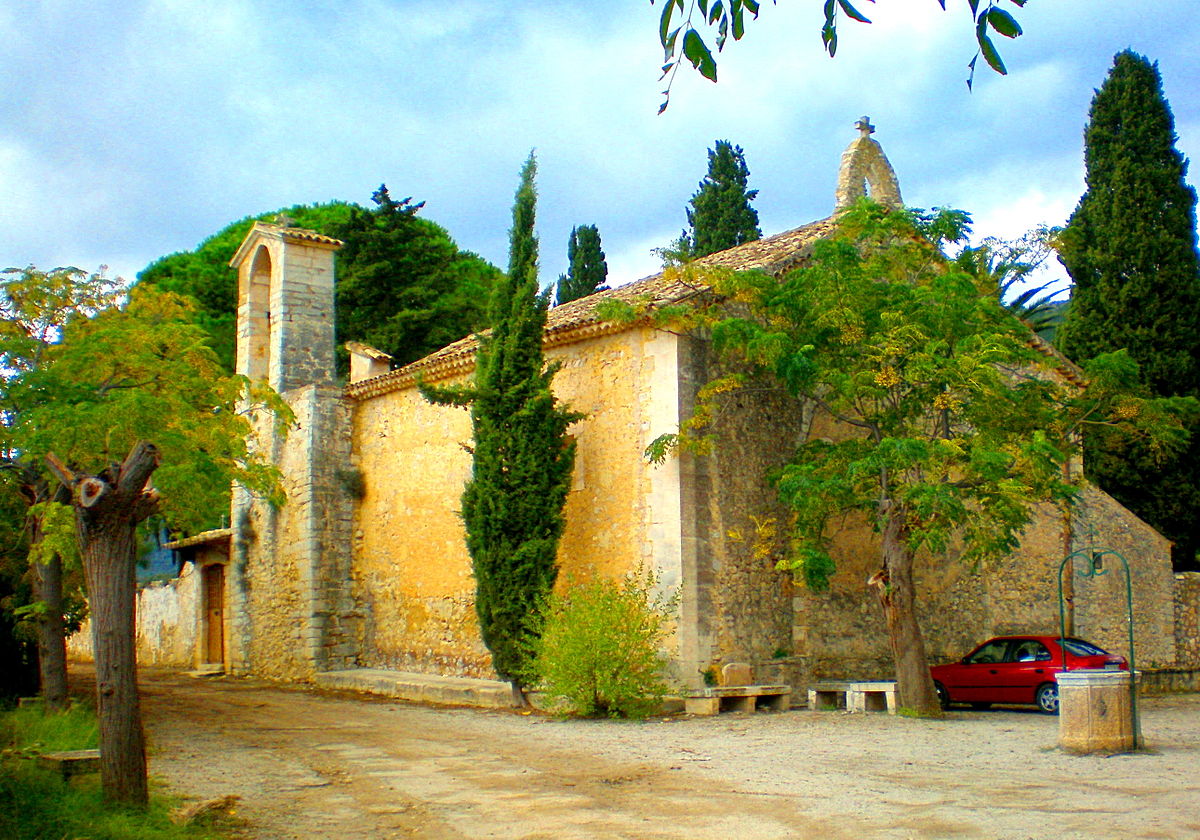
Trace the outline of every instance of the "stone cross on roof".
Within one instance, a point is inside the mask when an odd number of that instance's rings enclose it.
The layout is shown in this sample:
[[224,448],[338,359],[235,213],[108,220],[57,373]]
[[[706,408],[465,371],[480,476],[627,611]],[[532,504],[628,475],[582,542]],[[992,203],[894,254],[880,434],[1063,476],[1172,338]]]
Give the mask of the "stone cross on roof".
[[879,143],[870,136],[876,130],[866,115],[854,124],[860,135],[847,147],[842,156],[836,193],[835,214],[844,211],[865,195],[884,206],[903,207],[897,177]]

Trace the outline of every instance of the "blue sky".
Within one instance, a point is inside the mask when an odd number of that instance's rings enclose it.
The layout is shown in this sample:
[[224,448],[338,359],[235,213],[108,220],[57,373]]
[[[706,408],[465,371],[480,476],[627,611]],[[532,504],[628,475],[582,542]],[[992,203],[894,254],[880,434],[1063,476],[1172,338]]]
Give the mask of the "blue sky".
[[677,236],[714,140],[728,139],[744,148],[764,234],[778,232],[830,214],[838,160],[859,115],[871,115],[910,206],[954,206],[973,212],[979,233],[1013,237],[1039,223],[1063,223],[1083,189],[1082,135],[1089,103],[1118,50],[1130,47],[1158,61],[1185,156],[1200,157],[1200,17],[1186,0],[1031,0],[1018,16],[1027,34],[1001,46],[1011,74],[1004,79],[983,68],[970,94],[964,83],[972,42],[966,0],[950,0],[944,13],[935,0],[883,0],[858,3],[875,24],[844,24],[836,60],[821,52],[819,0],[764,2],[761,17],[720,59],[718,85],[681,71],[667,112],[659,117],[657,7],[644,0],[593,2],[342,0],[336,3],[263,0],[42,0],[0,0],[0,31],[7,33],[0,93],[0,264],[107,266],[128,280],[158,256],[193,247],[232,220],[287,205],[340,199],[368,203],[372,190],[385,181],[393,196],[426,201],[424,215],[444,225],[461,245],[503,266],[517,171],[531,147],[538,151],[542,280],[550,283],[563,269],[571,225],[598,224],[615,283],[655,272],[653,249]]

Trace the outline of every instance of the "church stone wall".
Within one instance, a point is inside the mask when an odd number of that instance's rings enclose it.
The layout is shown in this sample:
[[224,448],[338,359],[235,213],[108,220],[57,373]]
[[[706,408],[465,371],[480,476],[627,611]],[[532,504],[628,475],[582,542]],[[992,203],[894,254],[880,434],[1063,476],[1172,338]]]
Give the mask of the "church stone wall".
[[1176,666],[1180,668],[1200,669],[1200,572],[1188,572],[1175,575],[1174,590]]
[[[1120,551],[1129,560],[1133,575],[1137,660],[1139,667],[1164,667],[1175,663],[1169,548],[1167,541],[1101,491],[1088,486],[1083,497],[1090,523],[1086,532],[1077,512],[1068,521],[1051,506],[1041,506],[1022,535],[1020,548],[1006,559],[975,566],[950,558],[919,557],[916,567],[917,607],[930,664],[954,661],[991,635],[1059,633],[1057,572],[1066,554],[1092,543]],[[879,567],[879,543],[863,518],[846,518],[831,530],[838,569],[827,592],[797,591],[797,634],[807,640],[807,668],[810,679],[892,678],[893,668],[882,608],[866,581]],[[1107,574],[1092,579],[1073,575],[1074,594],[1066,606],[1068,621],[1074,620],[1074,633],[1122,655],[1128,655],[1124,575],[1113,562]]]
[[[1088,486],[1076,514],[1072,537],[1072,551],[1100,548],[1118,552],[1125,557],[1131,569],[1136,663],[1139,668],[1171,667],[1175,664],[1173,575],[1170,559],[1170,542],[1098,488]],[[1073,576],[1075,628],[1077,634],[1111,651],[1129,656],[1125,573],[1119,560],[1109,555],[1103,558],[1103,574],[1090,577]]]
[[[685,683],[699,686],[702,672],[734,661],[751,663],[757,681],[785,682],[794,677],[793,607],[794,587],[792,574],[775,568],[786,552],[789,517],[768,480],[768,473],[785,462],[806,433],[806,412],[793,398],[756,389],[748,393],[731,392],[718,398],[719,408],[709,430],[715,439],[711,453],[704,455],[681,454],[685,541],[690,587],[695,590],[697,606],[694,617],[697,644],[695,661],[683,663]],[[691,417],[699,388],[726,372],[714,362],[708,341],[692,336],[681,353],[681,418]]]
[[[470,418],[466,410],[428,404],[413,386],[360,401],[353,410],[354,464],[364,480],[365,494],[356,507],[353,528],[353,590],[363,613],[361,665],[492,678],[490,658],[481,640],[474,611],[474,581],[459,510],[462,489],[470,473]],[[593,574],[617,576],[645,564],[657,570],[665,588],[677,588],[681,581],[678,496],[675,464],[653,469],[641,455],[649,440],[677,425],[676,335],[660,331],[637,328],[548,350],[547,358],[564,362],[553,383],[557,397],[588,417],[569,429],[577,444],[576,469],[565,509],[566,525],[559,551],[560,586]]]
[[250,672],[277,679],[308,679],[317,671],[354,665],[358,615],[344,583],[349,575],[350,494],[339,477],[350,465],[348,416],[337,388],[330,386],[307,386],[282,395],[296,414],[296,423],[286,438],[273,440],[275,460],[282,472],[288,503],[274,511],[265,502],[249,499],[243,490],[235,493],[234,516],[235,540],[229,592],[233,616],[231,666],[238,673]]

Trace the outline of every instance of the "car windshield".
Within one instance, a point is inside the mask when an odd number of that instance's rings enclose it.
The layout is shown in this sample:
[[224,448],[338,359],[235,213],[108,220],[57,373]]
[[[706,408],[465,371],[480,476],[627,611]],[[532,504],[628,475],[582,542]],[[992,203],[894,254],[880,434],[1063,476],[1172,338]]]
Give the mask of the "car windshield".
[[1088,642],[1078,639],[1063,639],[1062,644],[1070,654],[1077,656],[1100,656],[1109,655],[1106,651]]

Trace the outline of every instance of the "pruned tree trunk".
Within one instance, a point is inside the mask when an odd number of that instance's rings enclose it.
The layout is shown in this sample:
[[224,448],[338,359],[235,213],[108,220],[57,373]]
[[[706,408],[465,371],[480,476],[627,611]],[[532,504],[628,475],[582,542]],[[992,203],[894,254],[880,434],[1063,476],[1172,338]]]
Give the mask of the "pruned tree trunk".
[[136,526],[157,508],[157,494],[146,486],[159,461],[158,450],[144,441],[135,445],[121,465],[113,465],[97,476],[76,475],[51,454],[46,459],[63,484],[70,487],[90,603],[96,673],[99,728],[101,783],[105,796],[114,801],[142,807],[148,803],[146,755],[136,678],[135,603]]
[[913,577],[913,554],[909,544],[909,530],[904,509],[885,501],[881,506],[885,522],[882,537],[883,572],[871,579],[879,590],[879,596],[884,609],[897,680],[897,705],[924,715],[938,715],[940,709],[927,661],[922,633],[916,617],[916,595]]

